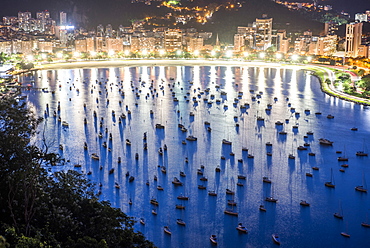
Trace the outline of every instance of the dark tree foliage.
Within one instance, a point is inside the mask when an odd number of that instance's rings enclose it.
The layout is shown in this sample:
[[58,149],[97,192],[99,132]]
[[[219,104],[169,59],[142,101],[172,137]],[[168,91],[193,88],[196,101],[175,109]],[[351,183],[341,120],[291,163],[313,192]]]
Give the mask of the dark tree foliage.
[[134,220],[123,213],[120,209],[111,207],[110,203],[105,201],[100,202],[94,192],[94,185],[82,175],[75,171],[49,173],[44,168],[60,161],[57,156],[42,150],[30,143],[32,137],[35,133],[38,125],[42,120],[34,115],[27,107],[25,103],[20,103],[10,96],[0,99],[0,212],[0,233],[11,246],[22,247],[155,247],[140,233],[133,230]]

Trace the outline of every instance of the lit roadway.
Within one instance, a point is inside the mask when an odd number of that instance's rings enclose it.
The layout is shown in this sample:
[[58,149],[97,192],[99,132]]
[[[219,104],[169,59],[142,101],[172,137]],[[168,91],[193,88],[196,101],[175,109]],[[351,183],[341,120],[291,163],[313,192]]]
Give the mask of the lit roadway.
[[[330,92],[332,92],[339,96],[344,98],[347,99],[362,102],[364,102],[370,105],[370,100],[368,99],[363,98],[350,95],[336,89],[334,85],[334,82],[336,78],[335,75],[335,73],[331,70],[327,68],[320,66],[311,66],[317,68],[326,72],[327,77],[331,82],[330,84],[326,84],[328,87]],[[351,81],[354,82],[360,80],[360,78],[352,72],[346,71],[345,72],[350,74],[351,78]],[[325,80],[321,83],[325,84]]]

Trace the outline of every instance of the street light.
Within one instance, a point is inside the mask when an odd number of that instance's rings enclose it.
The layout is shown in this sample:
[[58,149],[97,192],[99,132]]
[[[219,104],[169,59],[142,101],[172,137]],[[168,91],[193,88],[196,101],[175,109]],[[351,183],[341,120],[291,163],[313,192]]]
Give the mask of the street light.
[[110,56],[114,56],[115,53],[114,50],[109,50],[108,55]]
[[248,52],[244,52],[243,55],[245,57],[249,56],[249,53]]
[[197,50],[194,51],[194,56],[199,56],[200,52]]
[[280,60],[282,58],[282,54],[281,53],[277,53],[276,55],[276,59]]
[[74,52],[73,56],[74,54],[74,57],[79,57],[80,55],[80,53],[78,52]]
[[59,52],[56,54],[57,58],[59,58],[59,59],[63,57],[63,53]]
[[127,56],[131,53],[130,52],[129,50],[125,50],[124,52],[125,56]]
[[177,50],[176,53],[177,56],[181,56],[182,52],[181,50]]
[[216,54],[216,51],[214,50],[211,51],[211,55],[213,58]]
[[94,57],[98,54],[94,51],[91,51],[90,54],[93,58]]
[[225,57],[231,58],[233,55],[233,51],[231,50],[227,50],[225,54],[227,56]]
[[310,62],[312,61],[312,57],[311,56],[307,56],[307,61]]
[[148,51],[145,49],[143,49],[142,52],[141,52],[143,56],[147,56],[148,55]]
[[32,55],[27,55],[26,58],[29,62],[30,61],[34,60],[34,56]]
[[294,61],[298,60],[299,56],[297,54],[293,54],[291,57],[292,60]]
[[48,58],[47,57],[47,56],[44,52],[42,55],[41,53],[41,58],[44,59]]
[[264,59],[266,55],[264,52],[260,52],[262,53],[259,53],[259,57],[260,59]]
[[164,49],[160,49],[159,52],[160,56],[164,56],[165,54],[165,50]]

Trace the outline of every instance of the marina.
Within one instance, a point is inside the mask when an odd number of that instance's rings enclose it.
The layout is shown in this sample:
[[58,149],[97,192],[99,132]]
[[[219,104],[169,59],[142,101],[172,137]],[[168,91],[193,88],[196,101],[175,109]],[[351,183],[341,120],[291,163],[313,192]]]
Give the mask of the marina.
[[[99,199],[110,201],[113,207],[118,207],[138,221],[134,227],[159,247],[210,247],[216,244],[220,247],[234,247],[241,244],[252,247],[268,247],[278,242],[286,246],[362,247],[367,244],[370,229],[366,227],[370,201],[368,195],[362,191],[370,174],[369,158],[357,152],[366,150],[365,141],[370,139],[370,108],[331,97],[321,92],[319,80],[310,72],[299,68],[239,66],[140,66],[136,67],[68,69],[36,71],[18,78],[21,83],[37,88],[47,88],[47,91],[23,90],[27,103],[44,119],[39,130],[45,130],[46,143],[36,136],[34,140],[41,148],[47,143],[48,148],[65,158],[65,162],[49,168],[50,172],[69,169],[80,171],[99,186]],[[339,218],[333,218],[333,213],[338,212],[338,201],[345,213],[345,223]],[[346,160],[337,158],[341,149]],[[355,126],[357,131],[350,130]]]

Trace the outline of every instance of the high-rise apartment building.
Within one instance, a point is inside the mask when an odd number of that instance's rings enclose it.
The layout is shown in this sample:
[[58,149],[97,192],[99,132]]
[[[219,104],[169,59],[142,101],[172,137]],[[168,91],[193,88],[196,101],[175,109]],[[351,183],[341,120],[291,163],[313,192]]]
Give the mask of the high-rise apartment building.
[[31,12],[27,12],[29,11],[25,12],[18,12],[18,22],[21,23],[28,22],[31,18]]
[[345,46],[345,56],[350,57],[354,57],[354,58],[358,56],[358,51],[360,44],[361,46],[362,29],[363,23],[351,23],[346,25],[346,29]]
[[67,13],[63,12],[60,12],[59,15],[60,21],[59,25],[62,26],[66,26],[67,24]]
[[108,24],[106,27],[105,35],[108,37],[113,37],[113,29],[111,24]]
[[355,21],[362,22],[366,22],[368,21],[368,17],[366,13],[359,13],[355,14]]
[[254,48],[257,50],[265,50],[271,46],[272,36],[272,18],[268,18],[264,17],[265,18],[257,18],[254,26],[255,26],[256,31],[255,36],[255,41]]
[[180,30],[171,29],[164,32],[164,46],[166,50],[167,51],[171,52],[172,51],[181,50],[182,48],[182,31]]
[[243,35],[239,34],[235,34],[234,37],[234,51],[237,51],[238,52],[243,50],[244,48],[244,42],[245,40]]
[[199,37],[190,37],[188,40],[187,44],[187,48],[188,52],[190,52],[199,51],[203,49],[203,46],[204,42],[203,38]]

